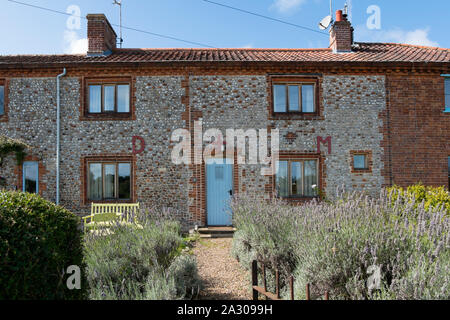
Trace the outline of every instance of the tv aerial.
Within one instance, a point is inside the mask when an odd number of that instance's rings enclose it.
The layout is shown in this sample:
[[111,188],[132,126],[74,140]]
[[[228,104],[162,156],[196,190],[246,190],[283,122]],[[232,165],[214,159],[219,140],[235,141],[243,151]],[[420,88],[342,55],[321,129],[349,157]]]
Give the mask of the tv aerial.
[[118,5],[119,7],[120,26],[120,30],[119,43],[120,48],[122,48],[123,39],[122,36],[122,0],[113,0],[113,5]]
[[332,9],[332,0],[330,0],[330,14],[324,18],[323,18],[319,24],[319,28],[322,30],[326,30],[332,23],[333,22]]

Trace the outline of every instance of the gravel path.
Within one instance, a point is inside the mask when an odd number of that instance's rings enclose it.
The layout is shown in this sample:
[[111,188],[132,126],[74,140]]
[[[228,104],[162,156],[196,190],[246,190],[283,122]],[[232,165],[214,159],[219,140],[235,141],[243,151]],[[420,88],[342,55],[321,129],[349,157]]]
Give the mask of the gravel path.
[[197,259],[199,274],[203,281],[204,285],[204,289],[200,292],[199,299],[204,300],[251,300],[250,285],[250,280],[249,275],[230,254],[232,239],[215,239],[202,239],[197,242],[194,249],[194,253]]

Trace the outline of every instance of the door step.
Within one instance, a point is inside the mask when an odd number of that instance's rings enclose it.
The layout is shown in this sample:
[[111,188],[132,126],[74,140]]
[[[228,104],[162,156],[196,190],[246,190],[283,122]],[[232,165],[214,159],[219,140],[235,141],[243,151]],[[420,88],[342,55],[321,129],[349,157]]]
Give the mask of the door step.
[[200,234],[200,238],[232,238],[236,229],[232,227],[206,227],[202,228],[198,228],[198,233]]

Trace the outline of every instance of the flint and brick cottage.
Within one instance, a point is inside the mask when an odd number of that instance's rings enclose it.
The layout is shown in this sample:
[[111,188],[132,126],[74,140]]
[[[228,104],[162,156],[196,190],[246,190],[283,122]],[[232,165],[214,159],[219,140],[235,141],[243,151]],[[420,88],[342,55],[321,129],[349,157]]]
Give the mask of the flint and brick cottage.
[[[433,48],[399,44],[354,42],[352,25],[340,11],[330,31],[330,48],[320,49],[116,49],[116,34],[104,14],[87,15],[89,47],[86,55],[34,55],[0,56],[0,135],[22,140],[31,146],[22,165],[18,165],[12,155],[5,158],[0,169],[6,188],[36,192],[80,215],[88,214],[91,202],[139,202],[146,209],[161,206],[176,209],[188,225],[227,225],[231,222],[223,213],[222,201],[234,193],[250,192],[267,198],[276,196],[297,202],[323,194],[333,194],[339,186],[375,195],[382,187],[396,184],[402,186],[416,183],[449,186],[450,144],[450,49]],[[227,164],[200,163],[178,164],[171,161],[171,154],[178,141],[171,141],[172,132],[181,128],[189,131],[194,145],[194,126],[201,121],[203,132],[209,129],[254,129],[279,130],[279,157],[276,176],[261,176],[261,164]],[[60,109],[59,195],[57,197],[57,104]]]

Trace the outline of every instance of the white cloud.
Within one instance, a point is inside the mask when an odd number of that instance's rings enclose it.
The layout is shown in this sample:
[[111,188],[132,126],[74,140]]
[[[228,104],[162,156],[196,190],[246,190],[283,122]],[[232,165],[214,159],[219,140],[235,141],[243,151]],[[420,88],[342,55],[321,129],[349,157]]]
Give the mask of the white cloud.
[[275,0],[272,6],[272,7],[276,8],[279,12],[283,13],[287,13],[292,10],[299,8],[302,4],[306,2],[306,0]]
[[370,30],[363,26],[359,26],[355,28],[355,37],[356,41],[365,42],[391,42],[415,45],[439,47],[439,43],[434,41],[429,38],[430,28],[428,27],[422,29],[418,29],[410,31],[404,30],[397,28],[384,31],[385,30]]
[[74,31],[70,31],[66,30],[64,33],[64,52],[70,54],[83,54],[87,53],[88,47],[88,39],[86,38],[79,38],[76,32]]

